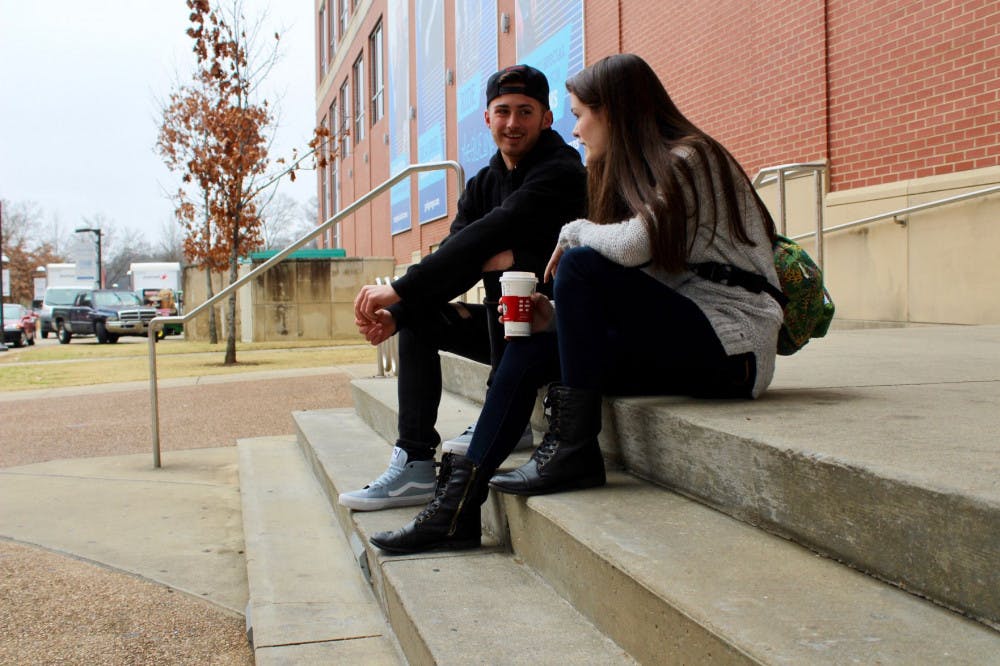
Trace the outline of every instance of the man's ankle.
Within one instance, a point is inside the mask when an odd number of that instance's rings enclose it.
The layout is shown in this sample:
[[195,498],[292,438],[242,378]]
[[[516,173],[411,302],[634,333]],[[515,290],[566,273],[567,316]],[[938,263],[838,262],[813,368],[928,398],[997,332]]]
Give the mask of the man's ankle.
[[396,445],[407,453],[407,463],[434,459],[435,455],[435,448],[413,448],[402,446],[398,444]]

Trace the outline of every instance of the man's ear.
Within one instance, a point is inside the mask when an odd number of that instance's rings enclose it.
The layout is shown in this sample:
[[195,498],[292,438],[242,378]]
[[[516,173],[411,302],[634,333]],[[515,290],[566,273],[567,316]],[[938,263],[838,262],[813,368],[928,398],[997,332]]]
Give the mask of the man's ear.
[[484,119],[485,123],[488,128],[492,128],[491,127],[490,113],[488,107],[484,112]]
[[553,114],[551,110],[545,110],[543,117],[542,129],[547,129],[551,127],[554,121]]

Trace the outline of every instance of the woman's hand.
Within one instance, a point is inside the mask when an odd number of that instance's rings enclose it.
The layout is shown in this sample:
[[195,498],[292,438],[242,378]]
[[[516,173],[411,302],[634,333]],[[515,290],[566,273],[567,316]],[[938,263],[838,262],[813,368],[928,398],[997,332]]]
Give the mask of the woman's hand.
[[531,329],[532,333],[547,332],[545,331],[554,330],[554,325],[555,309],[553,304],[545,295],[535,291],[531,296],[532,304],[532,316]]
[[564,251],[561,247],[557,245],[552,254],[543,275],[543,281],[548,282],[552,279],[554,279],[560,259]]
[[[531,333],[534,334],[554,330],[554,325],[555,309],[554,305],[545,295],[538,292],[533,292],[530,297],[532,302],[532,310]],[[502,325],[503,322],[503,305],[497,307],[499,315],[498,319]],[[505,340],[510,340],[510,336],[505,336]]]

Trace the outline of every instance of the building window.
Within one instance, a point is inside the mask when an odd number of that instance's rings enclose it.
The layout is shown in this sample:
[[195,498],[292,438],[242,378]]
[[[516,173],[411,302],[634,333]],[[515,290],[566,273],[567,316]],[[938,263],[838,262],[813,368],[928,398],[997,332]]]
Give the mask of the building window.
[[385,112],[384,107],[383,47],[383,32],[381,19],[376,26],[369,39],[370,66],[371,70],[370,78],[372,95],[371,100],[371,124],[373,125],[383,117]]
[[[320,191],[318,205],[318,213],[319,219],[314,222],[317,226],[326,220],[328,216],[327,185],[327,181],[330,165],[328,162],[327,166],[319,168],[319,181]],[[322,124],[326,126],[329,121],[329,118],[323,118]]]
[[326,27],[327,43],[326,47],[328,54],[328,60],[331,64],[334,59],[338,37],[335,29],[336,25],[336,17],[332,7],[332,0],[331,4],[326,13]]
[[327,36],[327,20],[325,7],[321,7],[319,11],[319,39],[321,56],[320,69],[321,76],[325,74],[327,70],[329,61],[328,53],[325,47]]
[[355,146],[365,139],[365,107],[367,103],[364,88],[365,73],[362,56],[358,57],[353,66],[353,72],[354,96],[353,100],[354,106],[354,110]]
[[340,7],[339,18],[339,34],[342,39],[346,32],[350,14],[350,0],[339,0]]
[[345,159],[350,156],[351,138],[351,118],[349,88],[349,84],[346,79],[340,89],[340,109],[339,113],[340,127],[340,153],[341,159]]
[[327,180],[324,184],[324,191],[326,195],[326,205],[328,213],[324,220],[328,219],[338,211],[336,192],[336,177],[338,161],[337,150],[338,107],[336,98],[330,104],[328,115],[328,127],[330,134],[328,141],[328,165],[326,173]]

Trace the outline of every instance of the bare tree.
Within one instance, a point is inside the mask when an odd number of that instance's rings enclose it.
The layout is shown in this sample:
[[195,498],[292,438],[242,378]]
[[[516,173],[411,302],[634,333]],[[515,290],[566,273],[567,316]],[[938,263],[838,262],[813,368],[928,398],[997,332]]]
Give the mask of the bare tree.
[[3,228],[2,253],[8,257],[10,276],[10,296],[12,301],[28,304],[34,300],[34,277],[36,269],[47,264],[64,261],[64,257],[55,251],[52,244],[42,239],[44,224],[44,216],[40,206],[33,202],[11,202],[4,200],[2,204],[3,212]]
[[[269,201],[261,211],[263,236],[265,249],[283,249],[300,238],[316,226],[314,218],[307,217],[308,213],[304,206],[288,195],[278,194]],[[306,247],[316,247],[315,239]]]

